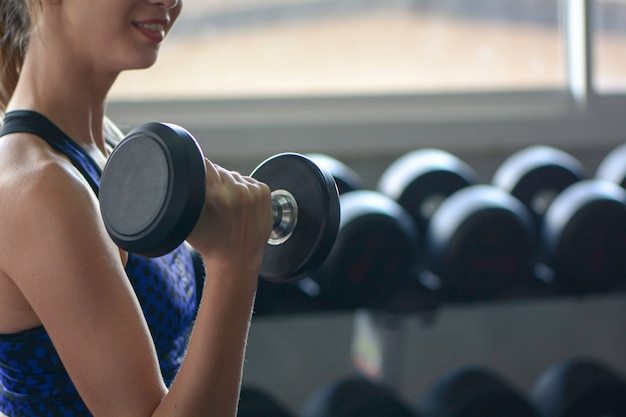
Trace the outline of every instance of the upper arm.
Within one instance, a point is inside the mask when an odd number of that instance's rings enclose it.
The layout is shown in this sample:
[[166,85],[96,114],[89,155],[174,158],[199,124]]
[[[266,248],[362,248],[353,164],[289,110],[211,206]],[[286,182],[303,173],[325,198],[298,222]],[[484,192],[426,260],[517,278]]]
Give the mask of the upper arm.
[[48,163],[21,186],[19,193],[10,205],[12,222],[1,232],[3,237],[0,241],[0,262],[3,269],[16,284],[44,325],[80,395],[95,416],[127,415],[150,415],[165,393],[152,340],[140,307],[124,271],[119,250],[108,237],[101,220],[97,200],[79,174],[66,164]]

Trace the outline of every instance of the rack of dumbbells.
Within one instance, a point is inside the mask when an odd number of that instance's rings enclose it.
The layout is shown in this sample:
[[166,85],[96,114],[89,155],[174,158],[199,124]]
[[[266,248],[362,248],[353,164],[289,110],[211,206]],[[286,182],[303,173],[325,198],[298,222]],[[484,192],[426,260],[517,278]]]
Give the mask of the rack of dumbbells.
[[[250,174],[271,186],[273,226],[263,262],[255,306],[255,318],[330,313],[352,313],[354,331],[351,349],[351,373],[318,388],[303,406],[300,417],[447,417],[571,417],[626,416],[626,378],[596,357],[564,357],[540,374],[530,391],[526,393],[487,363],[461,364],[438,376],[414,404],[405,403],[399,392],[406,369],[408,318],[418,316],[427,319],[448,308],[530,300],[579,299],[626,293],[626,145],[611,150],[591,176],[578,158],[552,146],[533,146],[517,151],[498,166],[489,182],[482,181],[469,163],[443,149],[419,149],[401,156],[386,166],[375,187],[366,187],[358,172],[329,155],[281,153],[264,161]],[[122,249],[156,257],[181,244],[193,229],[204,202],[205,163],[196,140],[180,126],[156,123],[139,126],[116,147],[103,171],[99,197],[106,229]],[[287,408],[261,388],[245,384],[238,416],[290,416]]]
[[562,358],[539,375],[530,391],[525,392],[487,364],[469,364],[451,369],[431,384],[413,405],[402,400],[397,389],[401,383],[407,347],[407,317],[430,318],[440,310],[460,306],[535,300],[576,299],[624,293],[626,286],[626,144],[608,153],[593,173],[571,154],[550,146],[534,146],[519,150],[500,164],[489,181],[483,181],[467,162],[442,149],[417,149],[398,158],[385,169],[375,187],[366,188],[359,174],[343,162],[325,154],[307,155],[333,175],[339,191],[341,218],[336,242],[322,266],[309,277],[285,283],[260,282],[256,305],[256,318],[309,313],[351,312],[354,316],[354,338],[351,351],[354,374],[328,383],[312,394],[302,409],[295,414],[266,394],[249,387],[242,392],[241,416],[343,417],[352,416],[474,417],[504,416],[511,417],[626,416],[626,377],[596,357]]

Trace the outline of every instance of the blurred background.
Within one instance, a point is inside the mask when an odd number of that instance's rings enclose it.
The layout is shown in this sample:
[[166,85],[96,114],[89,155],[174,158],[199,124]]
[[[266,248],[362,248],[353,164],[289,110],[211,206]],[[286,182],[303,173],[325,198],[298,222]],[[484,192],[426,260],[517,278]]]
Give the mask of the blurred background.
[[[592,174],[609,151],[625,142],[626,84],[626,1],[607,0],[184,0],[183,14],[162,48],[160,60],[152,69],[123,74],[114,87],[108,114],[125,129],[151,120],[179,123],[195,135],[208,158],[229,168],[249,172],[263,159],[278,152],[326,153],[344,161],[360,174],[366,188],[374,189],[383,171],[393,160],[413,150],[429,147],[444,149],[466,160],[487,184],[502,161],[520,148],[538,144],[554,146],[573,154]],[[525,392],[543,370],[560,359],[581,355],[595,357],[626,374],[626,302],[621,291],[590,295],[446,305],[433,310],[401,313],[379,312],[396,346],[393,377],[387,380],[408,403],[415,403],[429,385],[446,371],[465,363],[491,366]],[[296,412],[313,392],[323,384],[354,372],[355,341],[362,335],[357,330],[357,311],[319,311],[302,313],[258,315],[253,318],[244,374],[244,381],[262,387]]]

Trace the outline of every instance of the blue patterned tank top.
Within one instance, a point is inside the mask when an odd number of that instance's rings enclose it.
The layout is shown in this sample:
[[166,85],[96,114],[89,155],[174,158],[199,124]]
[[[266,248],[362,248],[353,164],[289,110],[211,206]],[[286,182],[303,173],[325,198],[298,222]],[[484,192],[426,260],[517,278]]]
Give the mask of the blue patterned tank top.
[[[147,259],[130,253],[126,269],[127,274],[141,305],[155,344],[162,374],[166,384],[170,386],[181,364],[197,308],[196,286],[200,284],[200,270],[193,252],[184,244],[168,254],[159,258]],[[61,361],[44,327],[38,327],[13,334],[0,334],[0,411],[10,417],[18,416],[81,417],[91,415],[78,394]],[[48,142],[53,148],[67,156],[88,182],[97,196],[101,170],[93,159],[79,146],[43,115],[30,111],[14,111],[6,113],[0,136],[16,132],[33,133]]]

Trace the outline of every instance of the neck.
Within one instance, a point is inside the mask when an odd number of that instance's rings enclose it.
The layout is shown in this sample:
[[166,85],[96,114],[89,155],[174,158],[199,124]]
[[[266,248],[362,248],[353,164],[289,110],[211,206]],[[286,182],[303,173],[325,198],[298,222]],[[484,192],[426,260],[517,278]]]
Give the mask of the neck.
[[40,112],[52,121],[75,141],[88,150],[96,148],[105,154],[105,145],[103,131],[103,119],[105,114],[107,94],[118,74],[99,73],[79,64],[80,60],[68,53],[59,53],[59,49],[44,45],[35,38],[31,42],[20,75],[20,79],[7,110],[28,109]]

